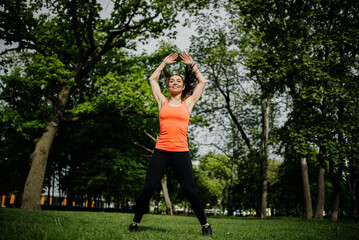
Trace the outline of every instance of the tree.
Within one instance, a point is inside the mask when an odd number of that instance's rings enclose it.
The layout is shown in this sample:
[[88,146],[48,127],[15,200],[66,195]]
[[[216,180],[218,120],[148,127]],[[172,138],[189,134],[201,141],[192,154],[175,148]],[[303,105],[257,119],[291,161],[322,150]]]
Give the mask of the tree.
[[197,173],[198,183],[200,186],[200,194],[203,195],[202,191],[204,190],[207,193],[206,196],[207,201],[215,208],[219,205],[221,215],[224,211],[224,204],[226,200],[226,196],[228,192],[228,188],[230,183],[231,165],[231,159],[226,156],[216,155],[212,153],[208,153],[200,158],[198,168],[196,171]]
[[[353,73],[350,69],[355,60],[351,55],[357,51],[355,40],[351,35],[351,31],[356,26],[351,24],[353,21],[351,13],[359,10],[351,2],[346,6],[332,2],[318,2],[317,4],[297,6],[297,10],[289,12],[292,19],[301,19],[303,34],[297,48],[292,50],[295,55],[292,59],[296,58],[289,70],[287,76],[294,82],[286,84],[290,89],[290,94],[293,99],[293,113],[298,124],[296,129],[302,133],[297,136],[306,139],[308,145],[315,144],[318,148],[318,159],[319,166],[317,203],[314,218],[321,219],[323,214],[325,197],[325,173],[329,170],[328,175],[332,180],[336,197],[334,197],[332,212],[336,212],[334,205],[339,206],[338,187],[342,178],[341,175],[343,160],[344,149],[342,132],[346,131],[343,123],[343,119],[340,115],[343,102],[349,101],[350,97],[343,101],[344,97],[350,95],[351,90],[343,88],[350,80]],[[306,147],[301,152],[306,153]],[[333,220],[337,218],[333,214]]]
[[[279,61],[277,52],[262,43],[261,29],[254,27],[253,32],[241,26],[246,24],[252,26],[251,23],[246,22],[246,18],[237,17],[244,13],[238,10],[233,6],[228,6],[228,13],[232,16],[230,25],[221,26],[213,21],[221,22],[218,16],[206,21],[217,27],[214,29],[206,26],[199,27],[199,37],[193,39],[200,42],[192,47],[193,51],[199,52],[200,59],[207,66],[210,73],[209,79],[213,81],[213,86],[220,94],[226,103],[224,107],[237,127],[251,155],[260,157],[257,161],[260,187],[258,199],[258,209],[257,213],[262,217],[266,216],[267,196],[267,169],[269,138],[270,127],[274,125],[274,115],[271,111],[273,106],[272,99],[280,87],[280,80],[281,74],[276,67],[277,62]],[[253,111],[260,111],[261,126],[247,125],[248,120],[237,117],[242,115],[248,118],[248,115],[243,115],[243,113],[248,113],[251,109],[256,109]],[[260,140],[260,144],[257,145],[258,137],[255,131],[249,133],[248,128],[261,129]],[[248,93],[246,89],[251,89],[252,91]],[[239,95],[241,95],[242,100],[238,100]],[[210,33],[210,40],[207,39]],[[254,115],[257,113],[250,113]]]
[[[88,75],[105,54],[114,48],[135,48],[135,40],[144,41],[150,37],[157,37],[163,34],[163,29],[170,29],[176,22],[172,2],[148,1],[132,1],[126,2],[116,1],[110,19],[101,19],[100,12],[102,6],[95,1],[75,1],[59,0],[57,1],[7,1],[1,4],[1,37],[7,45],[15,45],[15,47],[6,49],[2,55],[13,50],[24,51],[31,51],[36,54],[34,60],[39,65],[32,69],[33,74],[28,76],[29,81],[36,81],[35,92],[27,91],[15,91],[11,96],[2,97],[3,100],[17,97],[24,95],[42,96],[48,99],[50,103],[49,119],[45,125],[43,133],[37,142],[35,149],[31,156],[31,168],[25,185],[22,205],[22,209],[40,209],[40,198],[48,155],[65,112],[68,101],[75,101],[70,105],[75,105],[77,98],[70,99],[71,91],[75,93],[85,85],[89,83]],[[43,90],[43,85],[52,89],[51,94]],[[47,13],[42,13],[45,8]]]
[[[302,148],[302,146],[315,144],[318,149],[318,177],[316,207],[314,217],[318,219],[322,218],[325,195],[325,174],[329,165],[337,166],[331,169],[337,172],[333,176],[341,171],[340,162],[335,163],[337,158],[338,141],[332,137],[345,129],[343,128],[335,133],[331,130],[338,126],[335,114],[338,104],[339,97],[338,92],[343,93],[339,83],[347,78],[342,70],[350,76],[354,72],[346,67],[353,66],[357,48],[356,34],[352,34],[357,28],[357,20],[352,17],[358,12],[358,6],[350,1],[343,3],[329,1],[312,3],[299,1],[280,2],[274,1],[237,1],[238,9],[232,6],[231,11],[242,16],[242,29],[249,34],[248,38],[256,39],[254,51],[267,52],[266,56],[257,55],[265,64],[270,58],[275,64],[264,65],[257,61],[259,67],[253,66],[263,72],[260,73],[271,73],[274,81],[268,81],[282,91],[287,87],[293,102],[293,121],[297,122],[295,134],[297,143],[301,142],[300,138],[305,139],[298,147],[300,154],[298,158],[303,160],[308,147]],[[346,62],[345,66],[337,63]]]

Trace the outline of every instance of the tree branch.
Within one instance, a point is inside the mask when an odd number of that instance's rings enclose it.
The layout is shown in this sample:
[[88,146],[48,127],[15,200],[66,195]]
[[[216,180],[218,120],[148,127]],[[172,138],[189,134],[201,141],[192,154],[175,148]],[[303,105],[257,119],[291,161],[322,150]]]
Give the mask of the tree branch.
[[14,51],[18,51],[22,49],[20,46],[19,47],[7,49],[0,53],[0,56],[4,55],[9,52]]
[[211,144],[201,144],[204,145],[209,146],[213,146],[217,148],[219,150],[225,155],[230,158],[233,157],[231,155],[227,154],[227,151],[226,151],[217,145],[213,143],[209,143]]
[[207,114],[207,113],[211,113],[218,110],[223,110],[221,109],[225,108],[225,106],[219,106],[215,107],[211,107],[210,109],[200,110],[195,110],[196,115]]
[[230,94],[229,85],[229,81],[230,81],[228,77],[226,69],[223,67],[223,64],[221,67],[226,80],[226,93],[229,99]]
[[[92,8],[89,13],[89,16],[87,22],[87,33],[89,41],[89,43],[88,45],[89,49],[94,49],[96,48],[94,38],[92,24],[93,24],[94,16],[94,14]],[[92,4],[93,6],[96,5],[96,0],[92,0]]]
[[158,134],[156,134],[156,138],[145,131],[145,134],[149,137],[150,137],[153,142],[156,143],[157,143],[158,138]]
[[111,31],[111,33],[108,38],[106,42],[103,46],[101,50],[92,58],[90,62],[83,67],[79,72],[75,73],[77,81],[81,81],[83,78],[93,67],[102,57],[102,56],[116,46],[118,47],[122,47],[126,45],[126,43],[124,42],[117,42],[118,40],[125,32],[141,28],[144,24],[145,25],[154,19],[159,16],[159,15],[162,11],[163,7],[167,4],[165,0],[164,6],[163,4],[158,10],[154,16],[141,20],[138,24],[131,26],[124,27],[123,29]]
[[229,96],[230,95],[226,95],[226,94],[222,88],[221,87],[219,81],[219,76],[217,75],[215,75],[215,71],[213,68],[214,80],[215,85],[220,92],[226,100],[227,104],[228,105],[230,101]]
[[15,95],[10,95],[2,97],[0,97],[0,100],[5,100],[15,98],[15,97],[26,96],[34,94],[34,92],[21,92],[23,93],[19,93]]
[[[58,47],[57,45],[53,45],[54,48],[59,51],[62,55],[66,57],[66,58],[69,62],[71,65],[71,66],[75,68],[76,67],[76,63],[71,60],[71,56],[66,53],[66,51],[62,51],[62,48]],[[50,42],[49,44],[51,44]]]
[[38,50],[35,45],[29,44],[31,43],[19,42],[19,46],[14,48],[11,48],[7,49],[0,53],[0,57],[1,56],[9,52],[14,51],[19,51],[23,49],[29,49]]
[[[241,135],[245,142],[250,152],[254,151],[253,150],[252,146],[249,139],[243,129],[240,123],[237,118],[234,114],[231,108],[230,103],[230,99],[229,95],[226,95],[226,94],[220,86],[217,77],[215,77],[215,82],[218,89],[225,98],[227,104],[226,107],[233,121],[237,127],[241,134]],[[227,92],[228,94],[228,89]]]
[[124,112],[125,112],[134,105],[131,104],[129,105],[124,108],[118,108],[118,107],[114,109],[119,110],[119,115],[124,116]]
[[240,82],[238,74],[236,79],[237,81],[237,83],[242,90],[242,91],[246,96],[251,98],[251,95],[248,93],[246,91],[241,83]]
[[152,155],[153,151],[153,150],[148,148],[143,145],[140,144],[136,142],[131,138],[131,140],[134,144],[135,145],[147,151],[148,153],[149,151]]
[[85,56],[85,52],[82,46],[81,41],[81,33],[78,26],[77,11],[77,5],[76,7],[77,2],[75,1],[73,1],[71,5],[71,11],[70,11],[72,18],[72,26],[75,33],[75,35],[76,45],[80,52],[80,53],[83,57]]
[[252,146],[249,139],[246,134],[237,118],[234,114],[230,106],[228,104],[227,108],[228,112],[230,115],[234,123],[237,127],[241,134],[241,135],[245,142],[250,152],[254,151],[253,150]]
[[163,9],[167,4],[167,3],[165,0],[164,3],[152,17],[147,18],[143,19],[136,25],[130,26],[129,24],[130,22],[128,21],[127,25],[122,29],[115,31],[113,31],[114,34],[118,34],[122,35],[125,32],[131,30],[137,29],[148,23],[158,17],[160,13],[161,13]]
[[142,0],[138,0],[136,4],[132,14],[130,16],[126,24],[125,23],[125,28],[128,27],[133,18],[136,14],[140,5],[141,1]]
[[74,122],[78,121],[81,117],[66,118],[62,117],[61,120],[67,122]]

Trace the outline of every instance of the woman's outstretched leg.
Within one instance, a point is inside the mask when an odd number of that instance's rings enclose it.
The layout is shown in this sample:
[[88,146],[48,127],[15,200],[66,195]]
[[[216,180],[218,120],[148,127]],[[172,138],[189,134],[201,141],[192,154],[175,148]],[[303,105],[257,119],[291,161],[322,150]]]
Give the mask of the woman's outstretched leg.
[[207,220],[205,214],[202,202],[198,196],[194,186],[194,181],[192,165],[190,157],[189,152],[174,152],[170,160],[170,164],[173,169],[176,176],[186,197],[191,204],[191,208],[192,208],[200,223],[203,225],[207,224]]
[[140,223],[143,216],[148,210],[149,202],[161,180],[168,166],[168,159],[166,156],[166,151],[155,149],[147,169],[145,185],[141,193],[137,199],[136,204],[135,216],[133,222]]

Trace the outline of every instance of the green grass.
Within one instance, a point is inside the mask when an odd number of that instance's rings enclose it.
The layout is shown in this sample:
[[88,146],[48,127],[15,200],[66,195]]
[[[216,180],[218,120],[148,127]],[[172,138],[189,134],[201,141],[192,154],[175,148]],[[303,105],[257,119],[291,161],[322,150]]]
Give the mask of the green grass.
[[[162,239],[171,239],[175,240],[186,239],[204,239],[201,235],[201,228],[197,220],[194,216],[171,216],[146,214],[143,218],[139,232],[133,233],[128,232],[127,228],[133,217],[133,214],[94,212],[46,211],[25,211],[18,209],[8,209],[4,208],[0,210],[0,239],[9,240],[14,239],[19,240],[34,239],[38,240],[45,239],[97,239],[151,239],[155,240]],[[293,218],[279,217],[264,219],[233,217],[208,217],[208,221],[212,226],[214,233],[212,239],[321,239],[333,239],[337,240],[346,239],[359,239],[359,222],[350,220],[341,220],[337,222],[331,222],[327,220],[317,221],[309,221],[298,218]]]

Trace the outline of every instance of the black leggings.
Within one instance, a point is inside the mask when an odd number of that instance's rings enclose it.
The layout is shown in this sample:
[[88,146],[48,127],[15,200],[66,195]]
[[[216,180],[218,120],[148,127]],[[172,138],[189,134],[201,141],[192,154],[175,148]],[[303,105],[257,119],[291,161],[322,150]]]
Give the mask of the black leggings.
[[133,220],[135,222],[140,223],[142,217],[148,210],[149,202],[161,180],[168,166],[171,166],[177,178],[186,197],[189,201],[193,210],[201,224],[203,225],[207,223],[206,217],[200,200],[195,190],[192,166],[191,160],[188,152],[171,152],[157,149],[156,148],[149,164],[147,171],[145,185],[136,202],[136,207],[135,216]]

